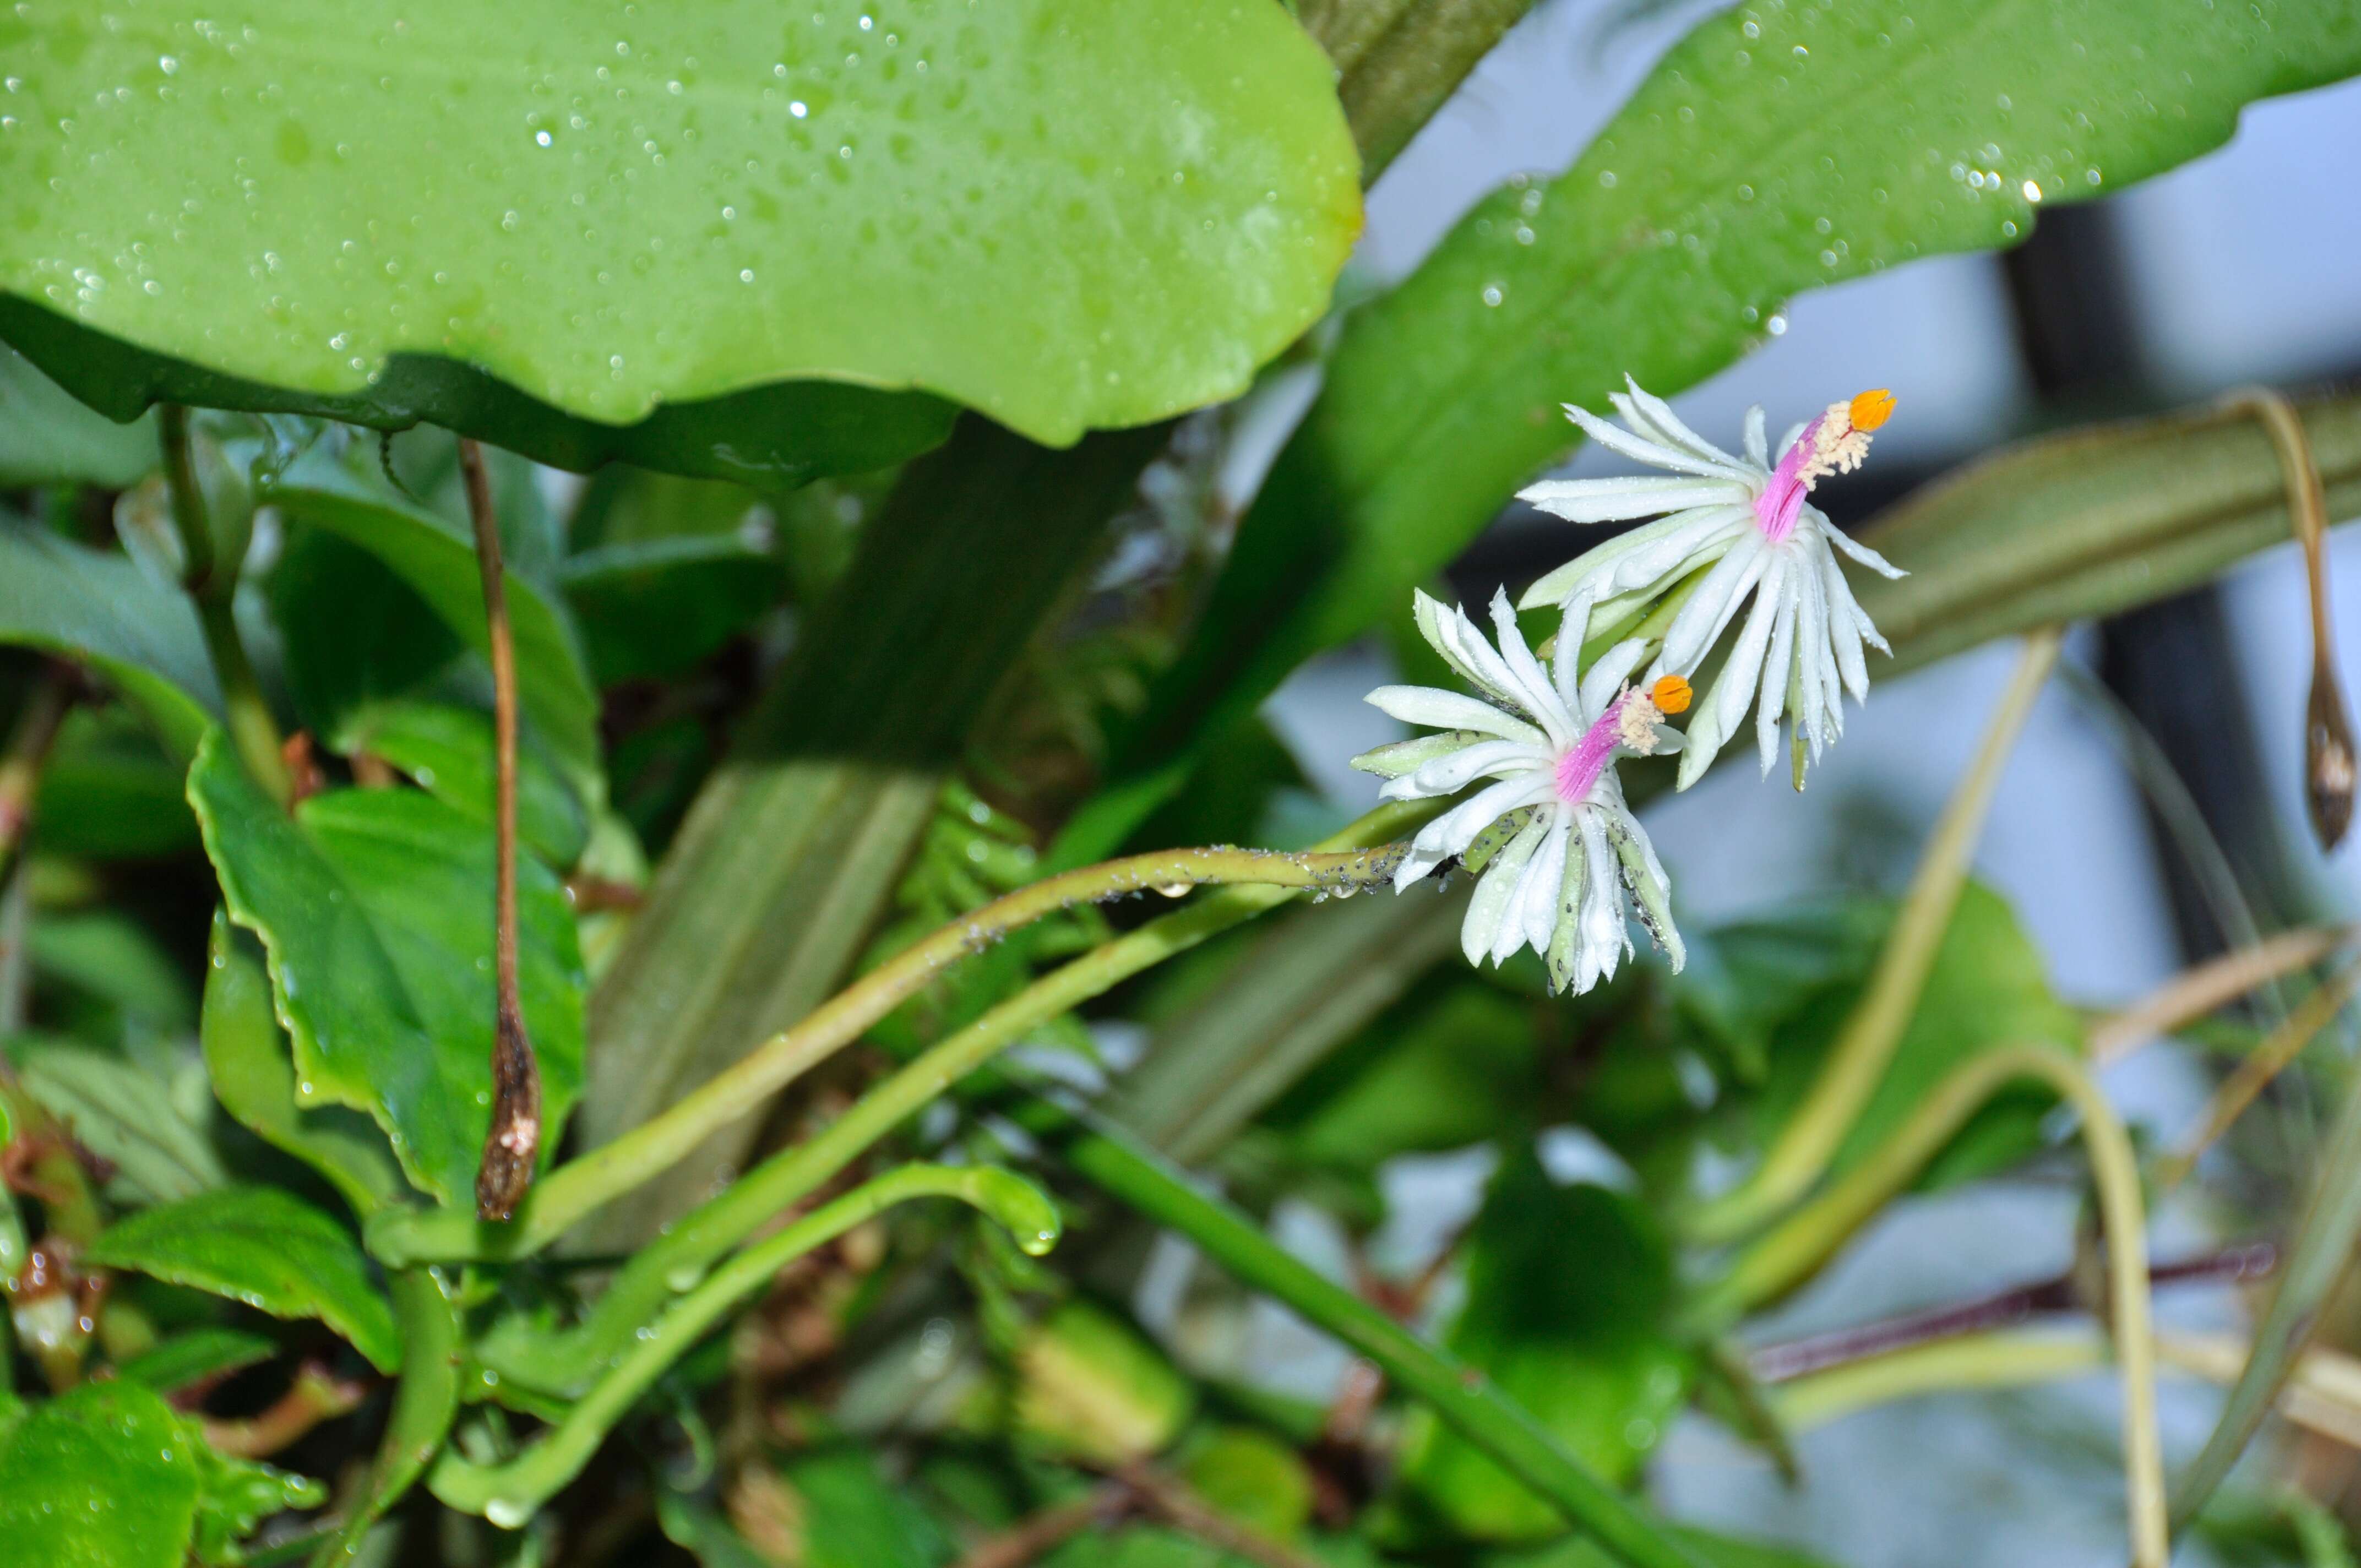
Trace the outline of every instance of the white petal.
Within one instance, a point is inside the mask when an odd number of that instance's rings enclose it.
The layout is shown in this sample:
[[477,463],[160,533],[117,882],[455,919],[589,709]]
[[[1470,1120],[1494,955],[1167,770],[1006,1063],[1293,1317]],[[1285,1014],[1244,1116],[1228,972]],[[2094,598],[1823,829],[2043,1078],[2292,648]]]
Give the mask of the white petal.
[[1823,554],[1818,562],[1824,590],[1829,601],[1828,637],[1845,689],[1857,702],[1865,700],[1869,682],[1862,652],[1857,607],[1832,554]]
[[[1459,609],[1444,605],[1420,590],[1413,590],[1414,619],[1426,641],[1456,674],[1497,702],[1512,705],[1515,697],[1506,684],[1493,679],[1488,672],[1498,671],[1498,659]],[[1481,663],[1467,652],[1472,645],[1482,650]]]
[[1371,691],[1364,700],[1390,716],[1408,723],[1446,729],[1465,729],[1538,747],[1549,743],[1542,729],[1471,696],[1433,687],[1389,685]]
[[1449,730],[1382,745],[1352,758],[1348,766],[1391,781],[1411,774],[1425,763],[1476,743],[1479,737],[1469,731]]
[[1758,403],[1748,408],[1744,421],[1744,452],[1754,466],[1767,470],[1771,467],[1765,437],[1765,420],[1763,406]]
[[1584,584],[1596,580],[1603,584],[1620,564],[1697,523],[1704,513],[1722,509],[1690,509],[1641,526],[1598,545],[1548,573],[1530,586],[1518,601],[1520,609],[1529,609],[1567,602]]
[[1609,591],[1620,593],[1668,588],[1708,559],[1719,555],[1745,532],[1752,532],[1752,508],[1751,501],[1678,514],[1683,525],[1620,556],[1607,575]]
[[1666,955],[1671,970],[1677,974],[1685,965],[1685,946],[1671,914],[1669,883],[1648,833],[1620,801],[1602,806],[1609,835],[1627,873],[1626,881],[1653,938]]
[[1874,550],[1854,540],[1827,521],[1824,517],[1819,520],[1822,532],[1834,546],[1861,564],[1890,580],[1902,578],[1909,574],[1894,565]]
[[1657,467],[1706,478],[1728,478],[1735,477],[1728,467],[1632,433],[1575,405],[1565,404],[1565,411],[1592,440],[1618,454]]
[[1646,391],[1627,373],[1626,377],[1627,397],[1610,397],[1635,429],[1702,458],[1718,463],[1742,473],[1745,467],[1740,460],[1702,437],[1682,421],[1665,400]]
[[1531,651],[1517,619],[1517,613],[1504,588],[1497,589],[1490,607],[1501,658],[1518,685],[1521,698],[1520,705],[1549,732],[1552,744],[1559,748],[1571,744],[1576,734],[1574,718],[1558,700],[1553,680]]
[[1775,450],[1779,457],[1784,459],[1787,450],[1795,444],[1805,430],[1808,422],[1798,422],[1788,429],[1779,442]]
[[1462,925],[1463,954],[1471,965],[1478,965],[1498,943],[1522,872],[1548,831],[1544,820],[1537,817],[1497,854],[1478,881]]
[[[1490,774],[1505,777],[1512,773],[1552,769],[1555,754],[1543,748],[1510,741],[1482,741],[1452,754],[1425,762],[1408,777],[1397,779],[1387,785],[1388,798],[1441,797],[1455,794],[1478,777]],[[1403,789],[1399,795],[1389,792]]]
[[1601,717],[1607,706],[1625,684],[1645,650],[1645,643],[1638,639],[1626,639],[1604,652],[1583,676],[1581,687],[1581,719],[1586,729]]
[[1496,966],[1529,942],[1544,956],[1554,927],[1559,889],[1564,874],[1571,813],[1562,809],[1550,814],[1549,825],[1538,850],[1521,872],[1490,949]]
[[1692,673],[1736,613],[1749,590],[1753,590],[1776,554],[1756,530],[1741,534],[1701,582],[1665,630],[1660,664],[1683,674]]
[[1744,485],[1731,480],[1656,477],[1635,477],[1607,479],[1545,481],[1519,491],[1519,498],[1551,514],[1576,523],[1592,523],[1649,517],[1696,507],[1727,503],[1747,496]]
[[1890,655],[1891,650],[1868,616],[1861,609],[1846,578],[1830,555],[1825,575],[1828,584],[1833,613],[1847,616],[1863,641]]
[[1538,777],[1521,776],[1493,784],[1429,824],[1413,838],[1411,850],[1394,879],[1398,890],[1421,878],[1444,861],[1463,853],[1477,835],[1508,812],[1551,798],[1554,783],[1545,775]]
[[1581,851],[1587,862],[1587,880],[1579,917],[1579,955],[1576,989],[1583,992],[1601,979],[1611,979],[1620,959],[1630,948],[1624,922],[1620,875],[1598,811],[1587,810],[1580,813]]
[[[1763,773],[1766,777],[1776,761],[1782,719],[1785,712],[1800,596],[1789,586],[1793,572],[1782,572],[1781,591],[1775,598],[1777,614],[1760,678],[1756,722],[1757,738]],[[1775,602],[1767,592],[1762,597],[1765,604]]]

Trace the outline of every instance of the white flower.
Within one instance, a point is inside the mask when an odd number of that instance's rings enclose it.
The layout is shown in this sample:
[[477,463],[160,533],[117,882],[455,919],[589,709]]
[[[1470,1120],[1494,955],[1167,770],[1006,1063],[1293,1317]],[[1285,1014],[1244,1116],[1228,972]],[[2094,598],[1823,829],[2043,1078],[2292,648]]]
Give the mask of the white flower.
[[1397,892],[1455,859],[1481,875],[1463,925],[1463,949],[1472,964],[1488,954],[1497,965],[1528,944],[1545,959],[1553,990],[1587,991],[1631,950],[1623,897],[1628,885],[1642,922],[1678,971],[1686,953],[1670,916],[1668,883],[1646,833],[1627,807],[1613,766],[1620,757],[1677,750],[1682,738],[1661,720],[1688,706],[1686,680],[1669,675],[1643,691],[1624,685],[1645,648],[1634,640],[1608,650],[1577,681],[1574,636],[1562,631],[1553,672],[1528,649],[1505,591],[1490,606],[1499,644],[1497,652],[1466,615],[1419,592],[1414,599],[1418,626],[1432,646],[1482,697],[1430,687],[1389,685],[1366,699],[1397,719],[1443,730],[1365,753],[1353,765],[1388,777],[1383,795],[1394,800],[1450,796],[1478,780],[1493,781],[1422,829],[1395,877]]
[[1691,431],[1665,404],[1627,378],[1629,392],[1609,398],[1629,431],[1568,404],[1565,413],[1600,445],[1674,475],[1537,483],[1521,498],[1569,521],[1596,522],[1667,514],[1599,546],[1537,581],[1521,604],[1561,604],[1578,641],[1593,628],[1628,630],[1653,604],[1695,576],[1695,586],[1664,630],[1661,651],[1648,672],[1692,675],[1752,592],[1754,605],[1687,731],[1677,786],[1685,789],[1703,773],[1753,705],[1763,773],[1773,766],[1783,719],[1791,719],[1815,758],[1842,732],[1842,691],[1861,701],[1869,686],[1862,644],[1891,652],[1855,599],[1834,556],[1839,550],[1888,578],[1904,575],[1874,552],[1847,538],[1805,499],[1819,477],[1855,469],[1866,455],[1871,433],[1890,418],[1894,399],[1881,389],[1833,405],[1787,434],[1775,466],[1769,459],[1760,406],[1746,414],[1743,459],[1722,451]]

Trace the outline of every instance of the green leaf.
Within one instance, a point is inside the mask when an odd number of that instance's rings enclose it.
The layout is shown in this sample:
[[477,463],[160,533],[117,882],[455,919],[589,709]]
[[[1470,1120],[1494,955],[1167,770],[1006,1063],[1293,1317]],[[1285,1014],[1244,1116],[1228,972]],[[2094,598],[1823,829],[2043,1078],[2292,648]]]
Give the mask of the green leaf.
[[888,1483],[868,1450],[845,1444],[798,1456],[782,1469],[781,1477],[801,1504],[802,1554],[797,1561],[806,1568],[935,1568],[951,1559],[951,1543],[939,1525],[905,1491]]
[[[1461,1148],[1521,1126],[1529,1127],[1541,1102],[1540,1047],[1532,1005],[1464,972],[1445,972],[1384,1016],[1344,1050],[1320,1066],[1274,1107],[1270,1121],[1287,1133],[1295,1155],[1311,1163],[1368,1173],[1397,1155]],[[1445,952],[1455,942],[1457,919],[1444,920]]]
[[[455,524],[394,492],[379,475],[363,475],[324,450],[315,448],[298,460],[269,494],[291,518],[334,532],[373,554],[407,585],[459,640],[480,655],[488,651],[480,573],[471,541]],[[593,790],[599,776],[597,698],[563,613],[512,569],[506,574],[521,709],[527,723],[583,789]]]
[[[1184,760],[1245,717],[1301,660],[1393,614],[1487,521],[1518,485],[1576,444],[1560,402],[1601,406],[1627,371],[1662,395],[1698,382],[1752,348],[1789,295],[1927,255],[2006,246],[2031,230],[2036,207],[2108,193],[2221,144],[2245,102],[2333,81],[2361,68],[2361,29],[2348,6],[2155,6],[2147,0],[1974,0],[1932,7],[1885,4],[1734,7],[1704,22],[1674,49],[1571,169],[1551,181],[1516,181],[1477,203],[1407,282],[1349,321],[1313,406],[1248,514],[1202,622],[1123,746],[1115,789],[1076,831],[1072,858],[1094,859],[1176,784]],[[1774,429],[1811,410],[1773,411]],[[1580,530],[1567,530],[1568,557],[1585,546]]]
[[168,1394],[187,1386],[214,1379],[269,1360],[279,1353],[279,1344],[265,1336],[217,1325],[203,1325],[174,1335],[115,1367],[117,1377]]
[[[1670,1250],[1647,1212],[1633,1201],[1597,1186],[1555,1187],[1524,1145],[1505,1160],[1466,1243],[1466,1300],[1445,1342],[1610,1481],[1627,1486],[1680,1408],[1693,1372],[1692,1355],[1667,1337],[1662,1325],[1674,1288]],[[1406,1432],[1400,1477],[1406,1518],[1430,1518],[1457,1535],[1495,1541],[1548,1539],[1564,1529],[1558,1512],[1422,1408]]]
[[325,529],[291,521],[282,552],[263,583],[280,643],[286,684],[302,723],[324,740],[337,736],[356,713],[374,703],[402,700],[426,687],[453,664],[464,650],[458,635],[413,588],[368,549]]
[[594,677],[601,686],[636,676],[669,676],[686,672],[779,603],[785,584],[780,563],[741,539],[729,536],[691,536],[598,547],[568,559],[562,573],[563,590],[582,626]]
[[334,1185],[357,1214],[364,1216],[407,1191],[396,1162],[383,1136],[368,1118],[340,1105],[302,1106],[288,1039],[277,1018],[262,951],[253,937],[232,927],[225,914],[216,912],[208,944],[208,976],[202,1006],[201,1044],[215,1096],[227,1113],[272,1146],[314,1168]]
[[0,512],[0,642],[31,647],[89,664],[138,706],[169,751],[181,759],[192,754],[208,718],[220,712],[220,695],[193,609],[185,596],[160,587],[130,560],[72,543],[39,528]]
[[1302,1534],[1312,1517],[1314,1486],[1310,1471],[1294,1447],[1257,1427],[1224,1426],[1191,1448],[1180,1470],[1183,1479],[1202,1498],[1224,1513],[1271,1536],[1290,1541]]
[[[2004,899],[1980,883],[1968,884],[1938,948],[1919,1001],[1882,1081],[1837,1149],[1828,1174],[1839,1178],[1890,1136],[1939,1080],[1982,1051],[2019,1043],[2045,1042],[2079,1051],[2083,1033],[2079,1016],[2048,988],[2041,956]],[[2037,1085],[2012,1086],[1977,1113],[1920,1178],[1922,1189],[1938,1189],[1993,1172],[2044,1146],[2038,1124],[2057,1097]],[[1767,1136],[1801,1100],[1830,1040],[1860,997],[1860,984],[1825,988],[1773,1033],[1771,1074],[1756,1118]]]
[[346,1225],[276,1187],[224,1187],[183,1201],[148,1209],[116,1223],[90,1245],[88,1260],[230,1298],[280,1318],[316,1318],[344,1336],[375,1365],[390,1374],[399,1369],[402,1354],[391,1310],[373,1282],[359,1244]]
[[[346,725],[331,738],[332,748],[343,754],[368,753],[391,765],[432,795],[489,828],[493,821],[495,781],[494,736],[491,716],[479,710],[426,702],[398,701],[378,704],[348,716]],[[533,748],[521,748],[518,784],[517,821],[520,840],[555,869],[572,868],[587,844],[590,828],[581,802]]]
[[156,859],[194,850],[198,844],[195,822],[185,801],[185,760],[175,761],[161,749],[153,732],[124,706],[78,707],[67,712],[41,774],[34,811],[44,852],[98,860]]
[[1194,1390],[1166,1357],[1126,1323],[1102,1308],[1078,1299],[1062,1303],[1032,1327],[1016,1351],[1014,1415],[1024,1439],[1057,1453],[1077,1455],[1093,1464],[1113,1465],[1149,1457],[1171,1443],[1194,1405]]
[[76,1140],[116,1168],[116,1180],[128,1186],[130,1195],[148,1202],[165,1202],[190,1197],[227,1181],[227,1174],[203,1128],[188,1122],[165,1085],[118,1055],[77,1044],[27,1042],[12,1049],[26,1091],[71,1132]]
[[958,411],[932,396],[808,380],[780,382],[716,398],[666,403],[638,422],[619,426],[577,418],[468,364],[427,355],[395,353],[375,382],[349,394],[313,392],[225,375],[187,359],[143,349],[25,300],[0,292],[0,335],[83,403],[111,418],[134,419],[152,403],[315,416],[395,433],[423,424],[458,431],[552,466],[586,472],[609,461],[784,487],[829,474],[864,472],[905,460],[942,442]]
[[169,1034],[181,1034],[196,1022],[196,1002],[185,972],[143,926],[117,909],[101,908],[88,911],[47,913],[31,924],[25,943],[37,972],[44,981],[64,982],[119,1015]]
[[59,484],[88,484],[111,488],[128,488],[159,465],[160,455],[153,419],[143,417],[129,424],[118,423],[81,404],[16,351],[0,344],[0,489]]
[[13,1560],[50,1568],[182,1568],[191,1541],[200,1496],[199,1438],[155,1392],[121,1379],[83,1385],[57,1398],[36,1404],[0,1440],[0,1537]]
[[[479,823],[432,796],[411,790],[340,789],[305,799],[291,820],[244,776],[218,730],[208,735],[192,769],[190,789],[231,918],[263,939],[278,1012],[292,1038],[301,1104],[339,1103],[368,1112],[386,1132],[410,1179],[442,1202],[467,1202],[489,1124],[492,1025],[492,835]],[[570,909],[555,877],[529,858],[520,867],[521,985],[525,1019],[542,1067],[545,1148],[554,1149],[581,1079],[584,983]]]
[[[25,82],[0,165],[9,201],[0,287],[145,348],[242,378],[412,415],[534,451],[456,405],[493,389],[403,356],[448,356],[586,420],[623,424],[657,408],[798,376],[933,391],[972,405],[1042,442],[1068,444],[1088,427],[1137,424],[1231,396],[1318,316],[1359,224],[1357,164],[1322,54],[1279,7],[1152,0],[1077,12],[1046,0],[955,9],[897,0],[855,20],[700,3],[650,9],[430,0],[362,29],[293,0],[269,0],[219,33],[196,5],[164,5],[102,28],[71,8],[10,20],[0,39]],[[770,416],[840,409],[841,393]]]
[[[327,1489],[321,1482],[265,1464],[220,1453],[199,1440],[194,1449],[199,1485],[192,1551],[199,1563],[239,1563],[236,1546],[265,1519],[288,1509],[318,1508],[327,1500]],[[201,1429],[190,1420],[192,1438],[201,1436]]]

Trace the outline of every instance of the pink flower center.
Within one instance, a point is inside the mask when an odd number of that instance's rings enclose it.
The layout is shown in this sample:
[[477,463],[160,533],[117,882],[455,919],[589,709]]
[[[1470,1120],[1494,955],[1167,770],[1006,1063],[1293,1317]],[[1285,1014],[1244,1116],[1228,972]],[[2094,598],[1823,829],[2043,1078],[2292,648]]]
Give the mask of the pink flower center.
[[1611,702],[1572,748],[1562,754],[1555,762],[1554,782],[1559,800],[1570,806],[1585,803],[1622,739],[1622,715],[1625,706],[1636,698],[1644,700],[1641,693],[1628,691]]
[[1793,533],[1812,479],[1804,473],[1806,465],[1815,453],[1821,429],[1828,416],[1823,414],[1811,422],[1781,458],[1767,486],[1754,501],[1755,514],[1763,535],[1773,544],[1782,543]]

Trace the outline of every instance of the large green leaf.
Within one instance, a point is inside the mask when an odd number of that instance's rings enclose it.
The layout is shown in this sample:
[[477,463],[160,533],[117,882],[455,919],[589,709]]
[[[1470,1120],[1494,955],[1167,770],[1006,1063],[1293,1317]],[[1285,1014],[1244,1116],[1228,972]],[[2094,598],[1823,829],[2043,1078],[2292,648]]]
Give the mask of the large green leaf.
[[137,704],[169,749],[183,759],[192,752],[210,715],[220,712],[220,696],[194,611],[185,597],[160,587],[127,557],[96,552],[0,511],[0,642],[33,647],[91,665]]
[[77,707],[67,713],[41,773],[34,809],[45,851],[99,860],[154,858],[195,849],[196,827],[184,798],[185,759],[174,761],[135,713],[117,704],[101,707]]
[[[1612,1481],[1627,1485],[1681,1407],[1691,1373],[1691,1355],[1666,1337],[1663,1326],[1674,1287],[1670,1249],[1639,1204],[1598,1186],[1555,1187],[1524,1146],[1507,1159],[1467,1239],[1466,1301],[1445,1343],[1546,1425],[1570,1450]],[[1406,1519],[1433,1519],[1460,1535],[1498,1541],[1548,1538],[1564,1529],[1558,1512],[1423,1407],[1411,1417],[1400,1475]]]
[[341,1334],[383,1372],[393,1373],[401,1362],[401,1347],[391,1310],[369,1277],[368,1263],[352,1232],[327,1214],[275,1187],[223,1187],[185,1201],[143,1211],[115,1223],[91,1244],[84,1255],[94,1264],[139,1273],[238,1300],[280,1318],[316,1318]]
[[2245,102],[2336,79],[2361,68],[2361,16],[2350,3],[2259,7],[2114,0],[1968,0],[1936,5],[1881,3],[1741,6],[1706,21],[1679,44],[1571,169],[1552,181],[1513,181],[1475,206],[1409,281],[1351,320],[1330,365],[1323,395],[1282,455],[1250,514],[1202,626],[1125,745],[1118,786],[1077,834],[1073,856],[1092,859],[1176,784],[1176,762],[1253,708],[1300,660],[1404,609],[1409,593],[1447,562],[1523,480],[1576,443],[1560,401],[1599,406],[1627,371],[1665,394],[1703,379],[1754,345],[1788,295],[1927,255],[2008,245],[2029,232],[2037,207],[2103,194],[2222,143]]
[[[472,542],[454,523],[399,495],[379,475],[363,473],[323,449],[303,455],[271,489],[269,498],[291,517],[332,532],[378,557],[466,644],[482,654],[489,648],[480,574]],[[598,778],[598,703],[563,611],[512,569],[506,574],[521,709],[540,739],[582,784]]]
[[[350,715],[330,741],[339,753],[372,755],[406,775],[439,799],[489,827],[494,819],[496,779],[494,728],[491,716],[478,709],[428,702],[399,701],[373,705]],[[522,748],[519,756],[517,817],[519,840],[558,870],[572,867],[582,852],[591,831],[582,804],[535,748]]]
[[[492,1020],[492,836],[485,825],[421,791],[348,789],[311,796],[289,817],[245,777],[219,731],[209,732],[191,770],[190,792],[231,918],[263,939],[278,1011],[291,1037],[301,1104],[338,1103],[368,1112],[388,1134],[409,1178],[441,1201],[467,1201],[489,1125]],[[582,972],[570,908],[555,876],[529,858],[520,866],[521,990],[526,1022],[542,1066],[545,1148],[555,1148],[582,1074]]]
[[[1053,444],[1092,427],[1141,423],[1231,395],[1318,315],[1358,225],[1357,163],[1323,56],[1277,5],[1016,0],[980,8],[910,0],[828,11],[716,5],[421,3],[366,22],[292,0],[260,0],[224,26],[204,7],[165,0],[97,18],[77,5],[36,5],[0,23],[16,89],[0,167],[8,192],[0,287],[140,346],[230,375],[468,427],[494,389],[401,354],[467,361],[544,403],[615,424],[656,408],[799,376],[940,392]],[[841,393],[781,415],[834,411]]]
[[65,1396],[33,1406],[0,1439],[0,1537],[11,1560],[52,1568],[181,1568],[186,1560],[200,1496],[199,1438],[157,1394],[138,1385],[119,1380],[84,1385]]

